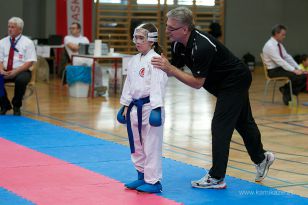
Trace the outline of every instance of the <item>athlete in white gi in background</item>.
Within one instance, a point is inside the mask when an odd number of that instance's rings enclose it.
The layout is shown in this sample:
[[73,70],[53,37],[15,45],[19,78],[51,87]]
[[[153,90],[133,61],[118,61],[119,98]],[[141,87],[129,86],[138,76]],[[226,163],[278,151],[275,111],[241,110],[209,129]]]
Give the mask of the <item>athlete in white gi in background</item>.
[[[162,52],[160,47],[157,42],[157,28],[152,24],[142,24],[135,29],[133,40],[139,53],[132,57],[128,64],[127,76],[120,101],[123,106],[118,114],[118,120],[122,123],[127,123],[127,127],[128,135],[130,140],[131,158],[138,173],[138,180],[125,184],[128,189],[135,189],[142,192],[155,193],[163,191],[160,181],[162,178],[162,147],[163,135],[164,113],[164,100],[166,87],[168,78],[165,72],[158,69],[154,69],[151,63],[152,56],[158,56]],[[138,130],[138,106],[141,112],[139,118],[140,121]]]

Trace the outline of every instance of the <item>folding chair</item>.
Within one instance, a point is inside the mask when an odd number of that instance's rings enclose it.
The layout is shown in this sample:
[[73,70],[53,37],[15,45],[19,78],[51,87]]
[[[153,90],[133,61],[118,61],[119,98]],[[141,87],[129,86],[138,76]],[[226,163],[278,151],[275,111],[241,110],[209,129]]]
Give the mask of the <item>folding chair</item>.
[[[293,98],[292,85],[291,80],[287,77],[269,77],[268,74],[268,69],[266,64],[265,64],[263,55],[262,53],[260,54],[263,65],[264,71],[265,76],[266,80],[263,97],[264,97],[263,101],[264,100],[265,101],[265,96],[266,96],[268,92],[268,88],[271,82],[275,83],[274,84],[272,98],[272,103],[274,103],[275,93],[276,83],[279,82],[288,83],[289,85],[290,94],[292,102],[293,102]],[[296,96],[296,102],[298,106],[298,96]]]
[[[40,114],[40,109],[38,96],[36,86],[36,74],[37,66],[35,62],[32,67],[30,69],[32,74],[31,75],[31,79],[27,86],[27,89],[25,94],[23,98],[23,100],[25,100],[34,94],[35,94],[36,101],[37,113]],[[8,82],[10,83],[6,83],[5,86],[14,88],[15,87],[15,83],[13,82]]]

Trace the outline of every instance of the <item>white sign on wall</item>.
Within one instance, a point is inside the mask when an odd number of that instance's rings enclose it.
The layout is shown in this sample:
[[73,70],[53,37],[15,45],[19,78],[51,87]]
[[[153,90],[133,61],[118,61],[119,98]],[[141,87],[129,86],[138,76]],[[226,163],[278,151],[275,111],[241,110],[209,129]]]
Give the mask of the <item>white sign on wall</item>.
[[83,0],[67,0],[67,27],[68,25],[67,31],[68,35],[70,33],[69,28],[73,22],[76,22],[80,24],[83,29]]

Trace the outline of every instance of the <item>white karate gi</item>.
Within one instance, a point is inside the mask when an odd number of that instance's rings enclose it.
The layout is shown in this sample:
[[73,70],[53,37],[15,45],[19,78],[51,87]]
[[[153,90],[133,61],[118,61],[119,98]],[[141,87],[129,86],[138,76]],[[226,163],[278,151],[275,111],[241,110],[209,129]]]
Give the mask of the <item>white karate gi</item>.
[[[150,96],[150,103],[144,104],[142,108],[142,144],[140,143],[140,139],[138,131],[138,126],[137,109],[135,105],[130,113],[131,119],[131,124],[134,137],[135,153],[132,154],[131,157],[136,169],[144,174],[145,182],[152,184],[154,184],[162,179],[162,153],[163,131],[164,118],[165,114],[164,109],[164,99],[168,77],[166,73],[159,69],[154,68],[151,63],[152,57],[159,56],[152,48],[145,56],[140,53],[132,57],[128,64],[127,76],[120,101],[121,104],[127,106],[131,103],[133,99],[138,99]],[[151,110],[160,107],[161,107],[162,115],[162,125],[159,127],[154,127],[149,124],[149,118]]]

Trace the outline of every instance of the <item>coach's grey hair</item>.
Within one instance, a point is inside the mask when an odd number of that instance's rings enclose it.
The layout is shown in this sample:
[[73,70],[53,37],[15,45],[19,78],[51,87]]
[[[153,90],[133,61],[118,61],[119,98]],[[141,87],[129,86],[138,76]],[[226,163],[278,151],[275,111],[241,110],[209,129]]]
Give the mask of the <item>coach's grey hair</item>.
[[193,30],[195,27],[194,22],[193,15],[191,10],[185,7],[178,7],[176,8],[171,10],[166,14],[167,18],[172,18],[176,20],[182,24],[187,25],[189,30]]
[[13,17],[9,19],[8,23],[13,23],[17,25],[17,27],[21,28],[21,30],[23,30],[24,24],[24,22],[21,18],[17,17]]

